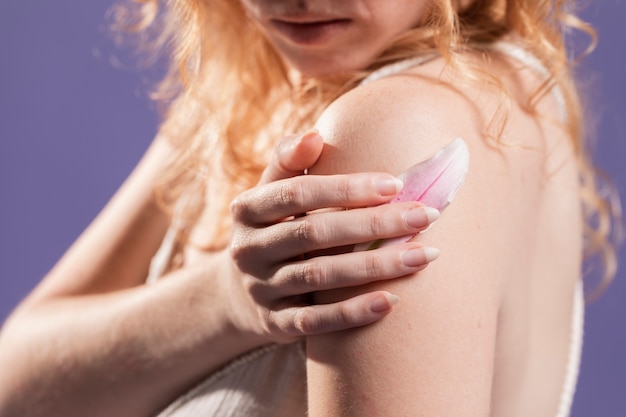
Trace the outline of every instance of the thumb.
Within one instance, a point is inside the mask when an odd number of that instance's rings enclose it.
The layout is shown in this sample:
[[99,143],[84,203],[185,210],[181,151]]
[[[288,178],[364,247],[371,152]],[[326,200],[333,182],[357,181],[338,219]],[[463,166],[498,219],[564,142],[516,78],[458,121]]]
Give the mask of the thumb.
[[303,174],[305,170],[313,166],[317,161],[322,151],[324,144],[322,138],[316,130],[311,130],[302,135],[290,135],[280,140],[274,150],[274,154],[270,163],[262,174],[259,184],[265,184],[279,180],[288,178]]

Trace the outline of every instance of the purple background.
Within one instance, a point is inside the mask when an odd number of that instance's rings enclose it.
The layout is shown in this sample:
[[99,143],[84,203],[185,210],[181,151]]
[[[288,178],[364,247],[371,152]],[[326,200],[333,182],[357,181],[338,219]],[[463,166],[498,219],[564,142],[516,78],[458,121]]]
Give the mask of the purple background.
[[[129,65],[120,68],[112,57],[121,56],[104,33],[104,17],[111,0],[41,0],[29,1],[1,0],[0,5],[0,322],[42,277],[103,206],[136,163],[156,131],[157,115],[148,100],[145,78]],[[583,75],[598,126],[597,160],[615,180],[622,195],[626,195],[626,43],[626,2],[619,0],[595,1],[583,15],[599,29],[600,46],[585,63]],[[577,417],[594,416],[626,416],[626,302],[626,269],[621,267],[615,282],[601,300],[588,307],[583,362],[573,415]],[[626,265],[626,250],[621,248],[621,264]]]

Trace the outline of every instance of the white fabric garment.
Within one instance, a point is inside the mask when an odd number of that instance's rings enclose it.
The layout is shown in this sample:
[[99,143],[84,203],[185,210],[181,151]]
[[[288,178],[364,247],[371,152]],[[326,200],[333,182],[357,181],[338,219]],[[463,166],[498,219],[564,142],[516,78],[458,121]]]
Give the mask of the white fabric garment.
[[255,350],[236,359],[220,370],[216,372],[167,407],[158,417],[207,417],[211,416],[254,417],[303,417],[307,416],[306,379],[305,359],[301,344],[281,345],[273,344]]

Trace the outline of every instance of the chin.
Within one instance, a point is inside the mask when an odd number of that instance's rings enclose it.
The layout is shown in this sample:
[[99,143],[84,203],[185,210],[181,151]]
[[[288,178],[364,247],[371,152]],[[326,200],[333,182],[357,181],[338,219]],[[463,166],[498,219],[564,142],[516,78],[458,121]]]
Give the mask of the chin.
[[366,61],[362,63],[349,60],[345,60],[311,59],[313,60],[301,61],[287,61],[289,66],[305,77],[318,78],[325,78],[349,74],[366,68],[370,62]]

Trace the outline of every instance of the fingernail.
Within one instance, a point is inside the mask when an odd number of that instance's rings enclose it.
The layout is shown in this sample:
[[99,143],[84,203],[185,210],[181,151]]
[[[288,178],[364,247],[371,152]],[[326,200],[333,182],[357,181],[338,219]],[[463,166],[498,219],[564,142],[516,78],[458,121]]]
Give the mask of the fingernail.
[[318,130],[314,128],[308,130],[301,136],[300,140],[303,140],[308,137],[315,136],[320,136],[320,134]]
[[429,207],[419,207],[408,210],[404,214],[404,218],[406,222],[410,227],[417,228],[423,227],[432,223],[439,218],[440,212],[433,208]]
[[381,196],[387,196],[396,195],[403,187],[402,181],[397,178],[391,177],[377,177],[374,181],[376,187],[378,191]]
[[431,247],[423,247],[421,248],[417,248],[406,250],[401,256],[402,261],[406,266],[411,267],[417,267],[433,261],[439,257],[440,252],[437,248]]
[[391,309],[395,305],[399,302],[400,298],[396,295],[390,293],[386,293],[378,296],[370,303],[370,310],[375,313],[379,313],[387,311]]

